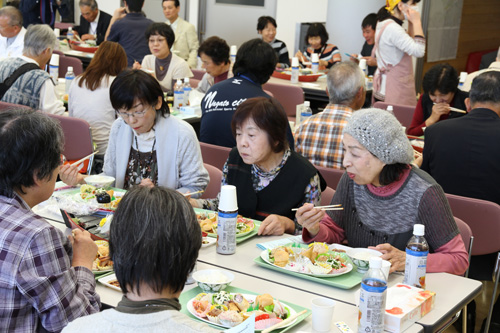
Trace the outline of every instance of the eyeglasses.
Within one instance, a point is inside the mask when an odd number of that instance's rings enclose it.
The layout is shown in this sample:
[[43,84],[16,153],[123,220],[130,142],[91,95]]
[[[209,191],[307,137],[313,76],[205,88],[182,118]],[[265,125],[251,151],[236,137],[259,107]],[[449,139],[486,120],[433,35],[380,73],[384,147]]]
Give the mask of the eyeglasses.
[[[143,109],[142,111],[137,111],[130,113],[126,112],[116,111],[117,114],[125,120],[127,120],[130,118],[128,117],[139,118],[145,117],[144,116],[147,111],[147,109]],[[142,106],[142,104],[139,104],[133,107],[133,108],[137,109],[137,107]]]

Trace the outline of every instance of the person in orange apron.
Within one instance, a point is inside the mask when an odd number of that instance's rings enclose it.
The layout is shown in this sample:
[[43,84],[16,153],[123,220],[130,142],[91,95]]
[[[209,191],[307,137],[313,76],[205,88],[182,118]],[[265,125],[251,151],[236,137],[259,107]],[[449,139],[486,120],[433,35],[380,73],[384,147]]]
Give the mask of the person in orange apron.
[[[378,23],[376,29],[375,46],[372,54],[376,55],[378,70],[374,73],[373,96],[374,101],[381,101],[392,104],[416,106],[416,94],[411,56],[423,57],[425,53],[425,39],[419,13],[415,5],[421,0],[387,0],[386,5],[378,13]],[[408,20],[408,32],[401,26],[404,20]]]

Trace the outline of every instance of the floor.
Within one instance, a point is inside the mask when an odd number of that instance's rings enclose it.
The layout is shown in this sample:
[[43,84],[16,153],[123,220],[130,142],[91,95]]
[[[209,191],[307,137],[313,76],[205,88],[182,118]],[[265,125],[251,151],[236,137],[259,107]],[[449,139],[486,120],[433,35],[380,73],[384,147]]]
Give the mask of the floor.
[[[489,310],[490,303],[494,285],[492,281],[482,281],[483,285],[483,292],[475,298],[476,304],[476,319],[475,328],[474,332],[480,332],[481,326],[483,321],[486,317]],[[451,326],[443,332],[449,333],[453,333],[458,332],[453,325]],[[500,291],[500,290],[497,290],[497,298]]]

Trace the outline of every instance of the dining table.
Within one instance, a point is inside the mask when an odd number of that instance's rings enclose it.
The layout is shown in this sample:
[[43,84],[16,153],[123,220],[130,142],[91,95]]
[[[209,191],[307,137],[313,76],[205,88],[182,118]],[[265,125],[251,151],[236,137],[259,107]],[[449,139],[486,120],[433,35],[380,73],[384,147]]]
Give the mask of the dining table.
[[[196,269],[219,269],[228,271],[234,274],[235,278],[231,285],[235,287],[258,293],[271,293],[274,297],[286,302],[297,304],[310,309],[311,300],[318,297],[330,298],[336,301],[333,322],[344,321],[353,331],[357,329],[357,304],[362,273],[357,272],[355,268],[349,274],[349,279],[357,281],[344,286],[337,287],[272,269],[264,264],[257,264],[257,260],[262,256],[263,247],[272,242],[300,242],[300,236],[285,235],[279,236],[259,236],[255,235],[237,244],[236,253],[232,255],[224,255],[218,254],[214,245],[200,248]],[[436,293],[434,308],[427,314],[410,327],[406,332],[435,332],[451,323],[457,313],[482,291],[482,282],[446,273],[427,273],[426,278],[426,288]],[[57,209],[48,209],[47,205],[41,205],[32,209],[38,214],[45,218],[49,223],[67,234],[71,232],[57,213]],[[101,302],[110,306],[115,306],[121,300],[121,293],[97,283],[96,289],[101,297]],[[309,316],[290,330],[295,332],[304,331],[311,332],[313,326]],[[403,273],[398,272],[390,274],[388,281],[388,288],[403,282]],[[184,292],[196,287],[195,283],[184,287]],[[332,324],[331,332],[340,331]]]

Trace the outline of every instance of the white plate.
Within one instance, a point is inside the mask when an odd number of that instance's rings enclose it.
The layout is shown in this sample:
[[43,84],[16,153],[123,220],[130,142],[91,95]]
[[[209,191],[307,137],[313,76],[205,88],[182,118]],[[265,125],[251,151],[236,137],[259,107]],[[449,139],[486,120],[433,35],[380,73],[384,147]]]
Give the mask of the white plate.
[[202,241],[205,241],[208,243],[204,243],[202,242],[202,247],[208,247],[215,244],[217,240],[215,239],[217,238],[207,237],[203,237]]
[[[187,302],[187,308],[190,313],[197,319],[202,321],[208,324],[226,328],[230,328],[230,326],[222,325],[224,324],[219,324],[212,322],[205,318],[197,317],[196,312],[193,307],[192,304],[195,299],[194,297]],[[259,295],[246,294],[242,294],[242,295],[252,306],[255,301],[255,298]],[[286,307],[290,310],[290,316],[295,315],[296,311],[290,306],[280,301],[281,304]],[[285,328],[294,324],[297,320],[296,318],[295,320],[284,326],[280,327],[280,329]],[[231,293],[232,296],[235,293]],[[260,330],[254,330],[257,331],[262,331]]]
[[122,290],[120,288],[113,285],[108,282],[110,282],[117,279],[115,274],[112,274],[98,279],[98,281],[107,287],[116,290],[120,292],[122,292]]
[[346,274],[350,272],[353,268],[352,264],[348,263],[347,264],[347,270],[344,271],[340,273],[322,274],[318,274],[302,272],[278,266],[269,261],[268,250],[265,250],[261,252],[261,258],[266,262],[269,264],[288,272],[294,272],[306,275],[308,275],[316,277],[334,277]]

